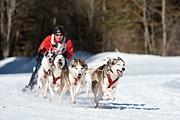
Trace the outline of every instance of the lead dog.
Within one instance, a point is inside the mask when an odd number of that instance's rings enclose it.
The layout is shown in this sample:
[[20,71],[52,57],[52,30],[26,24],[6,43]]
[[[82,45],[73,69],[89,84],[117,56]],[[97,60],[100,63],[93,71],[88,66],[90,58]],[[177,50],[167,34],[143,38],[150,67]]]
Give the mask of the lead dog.
[[46,84],[47,80],[47,76],[51,67],[53,64],[54,59],[54,55],[51,50],[49,52],[45,52],[44,56],[42,60],[41,65],[38,71],[37,85],[36,94],[36,98],[39,94],[39,87],[41,90],[41,95],[44,90],[44,85]]
[[62,54],[63,54],[64,50],[65,50],[65,46],[63,44],[59,43],[57,43],[57,48],[51,51],[55,54],[55,59],[53,63],[54,63],[50,70],[48,77],[48,81],[45,86],[44,98],[47,98],[47,91],[48,87],[51,94],[51,99],[54,98],[55,92],[57,92],[58,88],[59,90],[60,82],[60,78],[62,70],[63,69],[65,65],[65,61],[66,61]]
[[62,96],[65,95],[68,85],[69,85],[70,95],[71,95],[72,103],[75,104],[76,102],[76,94],[79,94],[84,86],[85,84],[85,71],[86,71],[88,67],[84,60],[83,61],[81,57],[80,59],[75,59],[71,61],[68,68],[63,69],[61,76],[61,88],[60,101],[59,105],[61,106],[62,104]]
[[63,55],[59,54],[58,55],[57,54],[53,63],[55,64],[51,67],[51,70],[48,76],[48,82],[46,83],[45,92],[44,98],[47,98],[47,91],[48,87],[51,95],[51,98],[49,99],[53,99],[55,97],[55,93],[56,93],[60,86],[60,78],[62,71],[65,66],[65,57],[64,59]]
[[[123,72],[125,69],[125,62],[119,57],[116,59],[111,59],[111,62],[106,65],[107,66],[102,66],[98,68],[97,69],[97,70],[93,72],[92,77],[92,91],[94,95],[94,102],[95,108],[99,108],[98,101],[104,94],[105,93],[107,94],[110,99],[114,101],[115,100],[115,96],[114,98],[113,94],[116,88],[118,83],[118,79],[123,76]],[[111,92],[107,89],[110,88],[111,90]]]

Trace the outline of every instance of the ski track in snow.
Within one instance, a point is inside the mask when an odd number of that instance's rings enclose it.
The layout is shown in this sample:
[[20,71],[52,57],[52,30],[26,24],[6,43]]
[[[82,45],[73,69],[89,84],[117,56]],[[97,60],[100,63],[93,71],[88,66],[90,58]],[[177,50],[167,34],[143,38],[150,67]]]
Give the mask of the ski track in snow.
[[[71,101],[68,90],[63,100],[62,108],[58,106],[59,100],[59,91],[55,98],[51,102],[49,99],[50,93],[48,93],[48,98],[44,100],[43,96],[35,97],[35,90],[31,91],[33,92],[24,93],[21,91],[24,85],[28,84],[31,75],[30,73],[12,74],[0,74],[0,119],[3,120],[35,120],[54,120],[58,119],[71,120],[116,120],[120,119],[127,120],[178,120],[180,117],[180,75],[177,71],[179,69],[180,63],[176,62],[180,59],[178,58],[163,58],[155,56],[139,55],[119,54],[126,59],[126,70],[123,77],[119,81],[117,88],[114,95],[116,99],[114,101],[108,100],[104,101],[100,98],[100,109],[94,109],[94,107],[90,100],[87,100],[85,95],[86,87],[83,90],[80,95],[77,95],[77,99],[76,104],[71,104]],[[99,59],[108,56],[109,54],[113,57],[118,54],[112,53],[107,54],[103,53],[102,54],[96,55],[87,59],[89,66],[95,66],[95,62]],[[146,68],[152,66],[152,64],[147,65],[146,62],[151,63],[155,59],[159,59],[159,62],[155,62],[154,66],[158,66],[162,65],[161,69],[162,68],[161,72],[156,68],[152,71]],[[170,61],[174,61],[174,64],[170,64],[164,67],[163,65]],[[178,66],[173,69],[171,68],[169,73],[168,68],[171,66]],[[133,64],[135,59],[140,60],[137,64]],[[92,62],[92,59],[97,60]],[[141,70],[145,68],[148,70]],[[164,60],[166,62],[161,62]]]

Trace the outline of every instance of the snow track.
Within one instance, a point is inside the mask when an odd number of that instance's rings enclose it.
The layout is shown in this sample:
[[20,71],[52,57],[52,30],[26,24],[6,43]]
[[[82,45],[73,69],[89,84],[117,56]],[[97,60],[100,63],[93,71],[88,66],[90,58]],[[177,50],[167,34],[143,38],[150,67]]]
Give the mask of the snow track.
[[[77,96],[77,104],[71,104],[71,100],[69,96],[69,92],[68,90],[64,99],[62,107],[58,107],[59,99],[59,95],[57,94],[55,99],[50,102],[49,98],[50,94],[48,92],[48,98],[44,100],[43,96],[35,97],[35,90],[31,92],[27,93],[23,93],[21,90],[29,81],[31,73],[15,74],[0,74],[0,119],[3,120],[54,120],[58,119],[69,120],[132,120],[178,120],[180,117],[180,74],[178,70],[180,65],[179,61],[180,57],[162,57],[142,55],[135,55],[120,53],[103,53],[87,58],[87,60],[89,67],[95,66],[97,62],[100,58],[108,56],[110,57],[121,56],[125,60],[126,64],[126,70],[123,77],[119,81],[118,86],[115,92],[115,101],[108,100],[104,101],[100,98],[100,109],[94,109],[93,104],[90,104],[90,100],[86,100],[85,93],[86,88],[84,88],[81,94]],[[152,72],[152,66],[162,66],[160,69],[154,67]],[[7,64],[9,61],[2,61]],[[4,66],[1,61],[1,66],[6,67]],[[173,66],[174,69],[168,69]]]

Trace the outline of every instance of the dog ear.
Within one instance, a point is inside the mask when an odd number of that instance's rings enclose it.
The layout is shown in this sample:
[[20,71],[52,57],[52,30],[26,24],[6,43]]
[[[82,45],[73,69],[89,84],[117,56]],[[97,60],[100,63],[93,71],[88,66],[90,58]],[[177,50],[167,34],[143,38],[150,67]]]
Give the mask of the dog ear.
[[53,53],[54,58],[58,55],[55,53]]
[[88,69],[88,66],[85,62],[84,60],[82,66],[86,69]]
[[78,60],[79,59],[74,59],[74,62],[77,62]]
[[116,59],[123,61],[125,63],[123,59],[119,57]]
[[69,66],[73,68],[74,67],[75,67],[74,63],[76,59],[75,59],[71,61],[69,65]]
[[111,62],[112,65],[115,65],[115,61],[114,58]]
[[49,51],[51,54],[53,50],[52,51],[52,47]]
[[44,55],[46,58],[48,54],[47,50]]
[[108,56],[107,58],[107,63],[108,65],[111,61],[111,60]]

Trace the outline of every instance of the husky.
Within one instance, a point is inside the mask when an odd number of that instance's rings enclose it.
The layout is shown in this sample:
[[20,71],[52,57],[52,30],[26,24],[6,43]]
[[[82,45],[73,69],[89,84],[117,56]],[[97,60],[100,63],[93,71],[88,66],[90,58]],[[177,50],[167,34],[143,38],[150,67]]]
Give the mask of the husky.
[[60,76],[63,68],[64,68],[66,60],[63,56],[64,55],[62,55],[65,49],[65,46],[63,44],[57,43],[57,48],[51,51],[55,54],[55,58],[53,63],[54,63],[50,70],[48,77],[48,81],[45,86],[44,98],[47,98],[47,93],[48,87],[51,94],[51,98],[50,99],[54,98],[55,96],[55,91],[56,93],[59,88],[60,84]]
[[108,65],[106,64],[110,63],[111,59],[108,57],[106,58],[101,58],[99,61],[97,66],[93,68],[88,69],[86,72],[85,77],[87,89],[86,90],[86,98],[88,99],[92,97],[92,95],[89,95],[89,89],[91,88],[92,82],[92,75],[93,73],[98,67]]
[[63,54],[64,53],[66,48],[65,47],[64,45],[58,42],[57,44],[57,48],[53,51],[55,54]]
[[65,66],[65,57],[64,59],[63,55],[59,54],[57,55],[55,55],[54,64],[51,68],[50,70],[51,70],[48,76],[48,82],[46,83],[45,90],[44,98],[47,98],[47,91],[48,87],[51,95],[50,101],[51,100],[55,97],[55,92],[56,94],[60,86],[60,78],[62,71],[62,70]]
[[[109,98],[113,101],[115,100],[115,96],[114,98],[113,94],[117,86],[119,78],[123,76],[123,71],[125,71],[125,62],[119,57],[116,59],[111,59],[111,62],[104,66],[100,66],[97,70],[93,72],[92,77],[92,86],[91,88],[94,95],[94,102],[95,108],[99,108],[98,101],[104,94],[105,93],[107,94],[108,98]],[[111,91],[108,90],[110,87]]]
[[88,68],[88,67],[84,60],[83,61],[81,57],[80,59],[75,59],[71,61],[68,67],[69,68],[64,68],[62,72],[60,80],[61,80],[61,89],[60,100],[59,104],[61,107],[62,103],[62,96],[65,95],[68,85],[69,87],[70,93],[73,105],[74,104],[76,103],[76,95],[80,93],[85,84],[85,72]]
[[51,50],[49,52],[45,52],[44,56],[42,60],[41,65],[38,71],[37,85],[36,94],[36,98],[39,94],[39,87],[41,90],[41,95],[44,90],[44,85],[46,84],[47,80],[47,76],[49,73],[49,71],[51,67],[53,64],[54,59],[54,55]]

